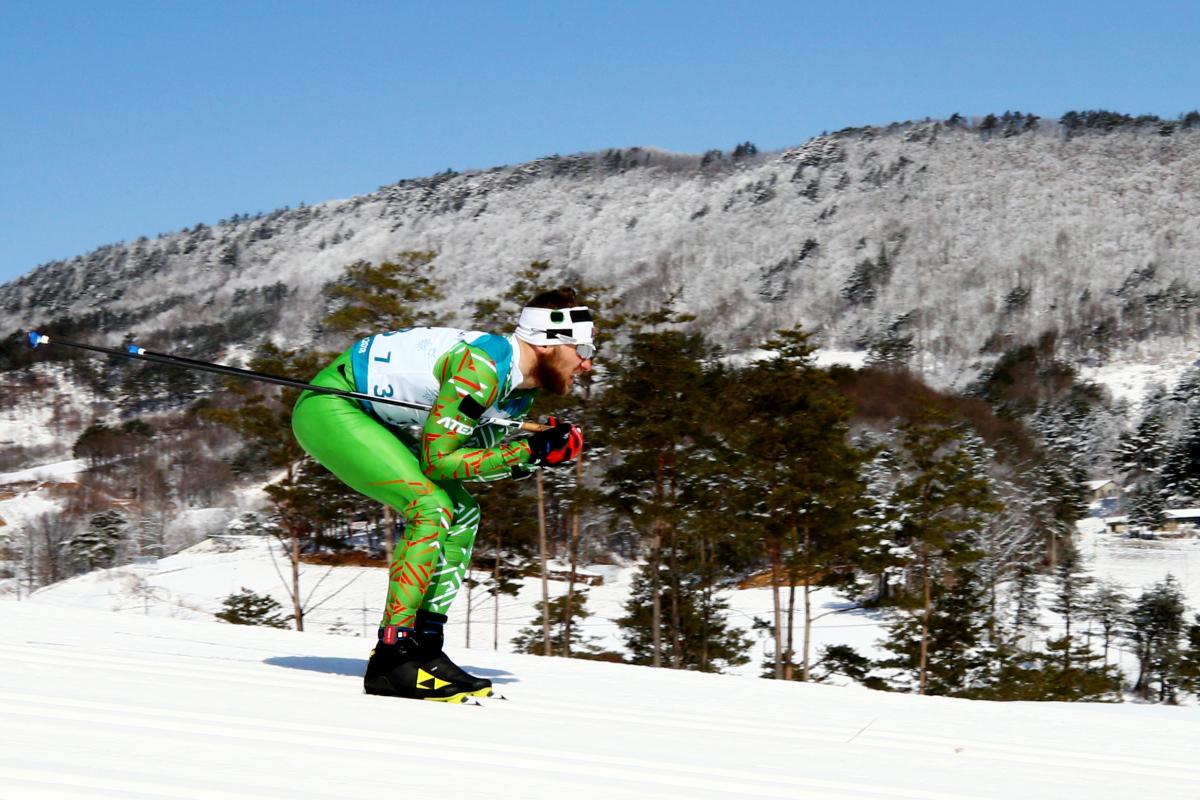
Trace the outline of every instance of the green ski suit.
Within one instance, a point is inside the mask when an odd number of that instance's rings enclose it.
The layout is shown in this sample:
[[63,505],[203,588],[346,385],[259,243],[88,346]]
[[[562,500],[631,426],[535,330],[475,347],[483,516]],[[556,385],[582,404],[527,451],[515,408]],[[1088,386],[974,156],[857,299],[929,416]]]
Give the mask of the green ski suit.
[[462,482],[501,479],[532,458],[529,446],[523,439],[500,445],[505,429],[499,425],[476,425],[482,416],[524,419],[536,390],[514,390],[521,381],[515,338],[443,328],[411,328],[362,339],[313,378],[314,384],[386,398],[393,397],[433,406],[429,413],[308,391],[302,394],[294,407],[292,427],[298,441],[310,455],[356,491],[394,508],[405,520],[404,536],[391,555],[389,583],[381,626],[412,627],[418,609],[446,615],[466,574],[480,517],[478,506]]

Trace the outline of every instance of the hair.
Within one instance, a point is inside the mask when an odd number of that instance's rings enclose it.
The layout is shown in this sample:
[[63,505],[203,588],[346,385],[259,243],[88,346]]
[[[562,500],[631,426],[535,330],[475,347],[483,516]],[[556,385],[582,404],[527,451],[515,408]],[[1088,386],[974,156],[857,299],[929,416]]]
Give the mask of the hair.
[[579,306],[576,291],[568,286],[555,289],[539,293],[526,303],[526,307],[550,309],[564,309]]

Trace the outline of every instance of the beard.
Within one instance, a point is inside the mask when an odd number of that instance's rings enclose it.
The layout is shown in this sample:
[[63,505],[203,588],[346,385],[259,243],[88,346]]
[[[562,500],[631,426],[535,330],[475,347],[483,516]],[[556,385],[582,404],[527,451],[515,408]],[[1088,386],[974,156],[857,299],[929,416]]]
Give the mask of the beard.
[[556,364],[552,363],[552,359],[539,359],[534,369],[535,376],[539,386],[544,390],[560,396],[566,396],[570,392],[572,384],[570,373],[564,373]]

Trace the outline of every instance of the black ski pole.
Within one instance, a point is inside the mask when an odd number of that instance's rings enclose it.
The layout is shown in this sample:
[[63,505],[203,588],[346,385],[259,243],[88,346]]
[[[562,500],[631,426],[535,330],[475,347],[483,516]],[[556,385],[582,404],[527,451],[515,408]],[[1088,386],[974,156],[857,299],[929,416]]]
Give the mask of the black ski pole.
[[[31,347],[36,349],[39,345],[54,344],[110,355],[193,369],[315,392],[375,403],[381,403],[421,411],[431,411],[431,406],[412,402],[376,397],[362,393],[321,386],[294,379],[178,356],[153,352],[131,343],[125,350],[62,340],[30,330],[27,334]],[[494,424],[534,432],[546,430],[548,426],[536,423],[493,417],[480,418],[480,424]]]

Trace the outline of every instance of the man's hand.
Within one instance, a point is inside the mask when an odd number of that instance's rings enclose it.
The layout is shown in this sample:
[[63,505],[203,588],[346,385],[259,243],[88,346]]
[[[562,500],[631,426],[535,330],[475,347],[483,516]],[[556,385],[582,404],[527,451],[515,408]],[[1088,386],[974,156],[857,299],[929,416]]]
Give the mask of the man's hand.
[[532,463],[542,466],[555,466],[568,464],[580,455],[583,444],[583,435],[581,429],[568,422],[559,422],[551,416],[549,423],[551,427],[530,437],[528,441],[532,452]]

